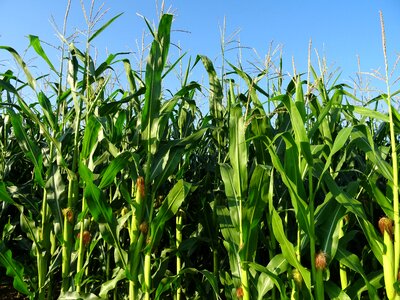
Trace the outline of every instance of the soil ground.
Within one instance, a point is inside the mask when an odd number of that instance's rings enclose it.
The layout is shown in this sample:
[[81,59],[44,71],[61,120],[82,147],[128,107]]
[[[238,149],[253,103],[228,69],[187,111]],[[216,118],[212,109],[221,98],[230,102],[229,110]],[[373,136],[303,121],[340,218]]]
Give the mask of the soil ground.
[[28,299],[27,297],[15,290],[10,279],[1,275],[0,276],[0,300],[4,300],[23,299]]

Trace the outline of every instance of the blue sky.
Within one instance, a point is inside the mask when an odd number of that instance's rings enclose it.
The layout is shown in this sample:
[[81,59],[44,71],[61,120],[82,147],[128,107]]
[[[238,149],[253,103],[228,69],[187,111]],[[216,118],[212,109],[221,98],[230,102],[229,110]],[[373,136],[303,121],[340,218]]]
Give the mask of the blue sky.
[[[385,22],[390,63],[394,64],[400,49],[400,0],[380,0],[340,0],[336,1],[314,0],[297,1],[293,0],[281,1],[239,1],[205,0],[199,1],[181,0],[165,1],[165,8],[170,8],[176,16],[173,28],[172,41],[194,58],[198,53],[206,55],[220,65],[221,41],[221,29],[226,19],[226,36],[228,40],[233,35],[233,41],[226,48],[236,48],[239,40],[242,47],[241,56],[242,63],[246,66],[248,62],[261,64],[270,48],[282,47],[285,70],[292,73],[292,56],[298,72],[306,72],[308,44],[311,37],[315,64],[315,50],[327,58],[328,66],[333,70],[339,67],[342,73],[341,81],[346,82],[355,77],[357,70],[357,54],[360,58],[361,71],[368,72],[376,69],[384,73],[379,12],[383,12]],[[52,16],[61,29],[67,1],[59,0],[0,0],[0,45],[12,46],[23,54],[29,43],[27,35],[38,35],[42,41],[56,46],[60,45],[51,22]],[[160,7],[161,1],[106,0],[96,2],[96,9],[104,2],[104,9],[109,9],[103,20],[103,22],[122,12],[125,13],[94,41],[99,57],[105,57],[106,53],[130,51],[137,52],[137,44],[146,28],[144,20],[136,14],[143,15],[151,21],[157,21],[157,2]],[[68,33],[72,34],[77,29],[85,29],[85,24],[79,0],[73,0],[68,22]],[[236,49],[227,52],[227,59],[235,64],[240,52]],[[34,54],[32,50],[24,55],[32,66],[41,66],[36,60],[30,61]],[[50,47],[45,47],[52,59],[57,59],[59,54]],[[0,52],[0,69],[9,58],[7,54]],[[88,10],[91,1],[83,0]]]

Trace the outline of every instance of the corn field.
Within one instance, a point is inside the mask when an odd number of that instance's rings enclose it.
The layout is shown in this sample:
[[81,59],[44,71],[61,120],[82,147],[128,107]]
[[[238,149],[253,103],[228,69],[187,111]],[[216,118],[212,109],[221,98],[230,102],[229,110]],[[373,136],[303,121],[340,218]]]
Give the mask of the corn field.
[[[43,61],[55,80],[45,76],[35,78],[19,53],[9,46],[0,46],[1,53],[15,60],[21,71],[18,76],[11,70],[0,69],[0,274],[20,293],[31,299],[295,299],[400,299],[399,265],[400,255],[400,231],[398,173],[398,146],[400,119],[395,100],[400,90],[391,91],[386,63],[387,91],[368,99],[358,99],[351,87],[316,71],[311,64],[305,74],[292,74],[288,81],[283,69],[273,75],[267,67],[250,76],[240,65],[227,63],[227,71],[221,78],[209,57],[200,55],[187,62],[176,93],[165,85],[165,76],[179,67],[183,60],[169,61],[173,15],[163,14],[156,29],[146,21],[153,38],[142,73],[122,54],[111,54],[100,64],[90,55],[91,43],[118,18],[113,18],[89,35],[83,50],[65,40],[59,69],[48,57],[38,36],[29,36],[30,46]],[[124,70],[127,88],[111,88],[114,74],[112,70],[118,67]],[[204,85],[189,78],[193,68],[203,71],[208,80]],[[199,108],[199,100],[208,97],[208,111]],[[383,56],[386,60],[385,36],[383,31]],[[383,113],[376,108],[383,104],[387,109]],[[35,101],[27,101],[24,95],[31,95]]]

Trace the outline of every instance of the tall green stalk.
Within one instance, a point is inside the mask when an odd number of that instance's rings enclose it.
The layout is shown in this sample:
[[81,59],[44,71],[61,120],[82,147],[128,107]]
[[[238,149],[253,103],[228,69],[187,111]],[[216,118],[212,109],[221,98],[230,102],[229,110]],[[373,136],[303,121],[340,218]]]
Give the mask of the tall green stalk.
[[[339,273],[341,286],[342,290],[345,290],[348,286],[348,280],[346,267],[344,264],[340,263],[339,266],[340,270]],[[340,220],[339,239],[344,237],[344,230],[345,218],[343,218]]]
[[[150,226],[153,219],[154,207],[153,205],[155,193],[152,188],[151,180],[151,168],[153,164],[153,157],[157,151],[158,146],[162,134],[160,126],[160,118],[162,78],[162,74],[167,60],[170,43],[170,33],[173,16],[166,14],[161,17],[159,25],[153,41],[151,47],[146,67],[145,81],[146,85],[145,100],[141,118],[142,132],[142,136],[145,146],[146,159],[145,160],[144,172],[146,196],[145,199],[146,215],[146,220]],[[151,254],[153,250],[151,246],[147,245],[144,255],[144,274],[145,300],[150,299],[151,289]],[[148,233],[150,237],[155,233],[151,226]]]
[[68,176],[69,183],[68,188],[68,201],[67,208],[64,209],[64,227],[63,240],[62,263],[62,292],[67,292],[70,286],[70,275],[71,253],[74,241],[73,230],[75,223],[75,215],[76,205],[78,201],[79,193],[79,184],[77,176],[79,156],[80,127],[82,103],[78,98],[76,90],[77,62],[75,57],[74,56],[69,60],[68,75],[68,82],[70,86],[75,108],[74,131],[73,149],[71,170]]
[[78,198],[79,187],[76,176],[69,177],[68,196],[68,207],[63,210],[64,218],[63,246],[62,249],[62,291],[63,293],[67,292],[70,286],[71,280],[70,273],[71,257],[71,253],[73,245],[74,239],[73,235],[73,231],[75,220],[75,215],[74,208]]
[[315,212],[314,203],[314,195],[313,180],[312,169],[313,168],[309,167],[309,206],[310,222],[309,220],[310,228],[310,255],[312,271],[312,275],[315,286],[315,295],[317,300],[324,300],[323,286],[322,275],[322,271],[316,268],[316,246],[315,225],[315,220],[314,216]]
[[[90,240],[90,233],[85,230],[85,217],[87,216],[82,216],[82,219],[80,223],[80,227],[78,247],[78,257],[77,264],[76,273],[79,274],[82,272],[84,261],[85,250]],[[85,212],[87,208],[86,201],[86,200],[83,196],[82,203],[82,207],[80,211]],[[79,294],[81,291],[81,284],[82,280],[80,278],[76,284],[76,289]],[[80,275],[81,277],[82,279],[82,275]]]
[[[182,269],[182,266],[181,255],[179,252],[179,248],[182,242],[182,234],[183,222],[182,224],[183,219],[182,212],[178,212],[177,216],[176,217],[176,238],[175,236],[176,242],[177,253],[176,264],[176,274],[179,274]],[[181,298],[182,290],[181,286],[179,286],[176,292],[176,300],[180,300]]]
[[[132,277],[129,282],[129,300],[138,299],[138,289],[139,285],[138,276],[139,266],[141,261],[141,257],[140,255],[142,250],[143,242],[148,231],[148,227],[146,223],[142,224],[145,201],[146,197],[145,183],[143,177],[139,177],[137,180],[136,189],[135,205],[132,208],[132,214],[129,235],[130,233],[130,247],[134,249],[134,253],[129,262]],[[141,229],[142,232],[138,231]]]
[[[389,122],[390,140],[393,174],[393,210],[394,232],[394,237],[393,241],[394,245],[393,270],[393,279],[389,281],[398,282],[400,255],[400,232],[399,197],[398,160],[396,146],[396,139],[394,125],[394,121],[392,109],[391,93],[389,81],[389,76],[387,55],[385,30],[383,16],[382,12],[380,10],[380,16],[382,35],[382,45],[384,54],[385,70],[385,80],[387,89],[386,102],[388,108]],[[396,292],[394,293],[391,286],[386,285],[386,287],[389,299],[400,299],[400,295]],[[390,255],[390,252],[392,241],[385,237],[388,234],[384,234],[384,243],[387,248],[385,255],[386,256]],[[390,276],[385,272],[385,280],[389,280],[386,277]]]
[[51,245],[50,240],[51,226],[49,222],[50,214],[48,205],[47,200],[47,192],[45,188],[43,191],[43,198],[41,214],[42,218],[41,222],[41,226],[39,236],[39,240],[42,248],[37,248],[36,255],[37,255],[38,277],[39,296],[38,297],[39,300],[45,299],[46,293],[46,289],[44,289],[45,284],[47,276],[50,254]]

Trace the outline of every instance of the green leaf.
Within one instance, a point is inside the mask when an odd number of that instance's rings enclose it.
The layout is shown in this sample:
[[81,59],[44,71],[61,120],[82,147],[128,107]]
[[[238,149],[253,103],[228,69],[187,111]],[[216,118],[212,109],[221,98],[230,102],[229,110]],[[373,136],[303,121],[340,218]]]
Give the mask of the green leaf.
[[[362,299],[363,293],[366,291],[368,291],[368,287],[365,283],[365,279],[363,278],[359,278],[358,280],[353,283],[346,289],[346,293],[349,295],[351,299]],[[369,284],[373,286],[377,290],[378,290],[385,286],[384,283],[384,275],[381,269],[378,271],[372,272],[367,275],[368,281]]]
[[52,106],[50,101],[47,97],[43,92],[40,92],[38,95],[38,101],[42,108],[43,113],[46,118],[46,119],[52,130],[57,132],[58,131],[57,124],[56,116],[54,114]]
[[326,293],[329,297],[329,299],[334,300],[351,300],[351,298],[338,286],[333,282],[331,281],[328,281],[324,282],[324,289]]
[[161,238],[164,228],[164,224],[170,219],[177,213],[185,198],[189,192],[192,184],[182,181],[184,180],[179,180],[170,191],[165,199],[162,204],[156,216],[151,223],[151,241],[150,246],[153,250],[157,245]]
[[295,250],[293,244],[286,238],[283,226],[282,221],[275,209],[273,209],[272,214],[272,226],[274,234],[282,250],[282,253],[288,262],[290,264],[298,270],[302,276],[303,280],[309,291],[311,290],[311,276],[309,271],[301,265],[296,256]]
[[207,270],[198,270],[194,268],[183,268],[178,275],[173,276],[169,276],[163,279],[158,286],[156,292],[155,300],[160,299],[164,299],[160,297],[164,292],[170,289],[172,284],[174,283],[185,274],[194,274],[199,273],[203,275],[203,277],[207,279],[211,286],[217,299],[221,299],[219,295],[219,292],[217,282],[217,278],[214,276],[215,275]]
[[224,206],[220,205],[218,206],[217,207],[217,213],[218,217],[219,229],[220,229],[225,241],[226,241],[231,244],[229,244],[230,249],[236,254],[239,252],[239,246],[240,240],[239,233],[238,229],[234,225],[232,221],[232,214],[231,210]]
[[[217,297],[219,299],[221,298],[218,296],[219,292],[218,287],[218,283],[217,279],[213,273],[207,270],[197,270],[197,272],[201,273],[207,280],[210,284],[214,291],[214,293]],[[189,269],[195,271],[194,267]],[[182,271],[185,271],[190,268],[187,268]]]
[[305,101],[303,92],[302,83],[300,76],[301,75],[297,75],[296,77],[295,92],[296,93],[295,100],[295,105],[298,111],[303,122],[304,125],[307,120],[306,119],[306,112]]
[[240,215],[240,206],[241,206],[240,202],[241,200],[237,190],[234,183],[234,172],[231,166],[225,164],[221,164],[220,167],[221,177],[224,183],[225,193],[229,210],[230,216],[230,222],[233,226],[237,232],[239,232],[241,216]]
[[101,297],[99,298],[105,299],[107,298],[108,292],[116,288],[118,282],[126,278],[125,271],[124,269],[120,268],[117,272],[115,276],[111,279],[102,283],[99,295]]
[[0,181],[0,201],[3,201],[9,204],[15,205],[16,204],[12,198],[10,196],[7,190],[7,189],[6,185],[4,181]]
[[352,143],[360,149],[366,154],[368,159],[376,166],[376,171],[381,174],[390,181],[393,181],[393,175],[392,166],[382,158],[382,155],[376,147],[370,130],[366,125],[355,125],[351,135],[352,139]]
[[41,45],[41,44],[40,40],[38,36],[30,35],[29,34],[30,46],[32,46],[38,55],[42,57],[53,71],[58,75],[58,73],[57,71],[47,56]]
[[54,217],[55,232],[57,235],[63,233],[63,222],[62,207],[66,207],[65,203],[67,197],[66,193],[67,189],[63,181],[61,173],[61,167],[53,166],[51,174],[50,173],[46,183],[47,199],[49,205],[52,213]]
[[362,218],[367,219],[367,217],[361,203],[348,195],[342,188],[338,186],[332,177],[328,172],[323,175],[323,179],[330,191],[336,201],[343,205],[350,211],[356,215]]
[[118,173],[123,169],[131,164],[130,160],[131,156],[132,156],[130,152],[123,152],[111,161],[108,166],[104,171],[101,177],[101,181],[99,185],[99,189],[104,189],[111,185],[114,181]]
[[100,134],[101,124],[93,114],[89,118],[85,128],[85,131],[82,143],[81,159],[87,159],[92,156],[96,148],[96,146],[100,140]]
[[112,23],[119,17],[124,13],[121,13],[112,18],[104,24],[104,25],[94,32],[94,34],[89,38],[88,43],[89,43],[94,39],[103,31]]
[[24,153],[30,160],[33,163],[34,167],[35,181],[42,187],[46,186],[42,176],[42,153],[34,142],[28,137],[27,133],[23,124],[21,115],[17,115],[12,109],[8,109],[8,113],[9,113],[14,132],[20,146]]
[[246,130],[244,124],[244,120],[242,114],[242,108],[238,105],[230,109],[229,129],[229,143],[230,141],[229,150],[229,157],[230,161],[233,171],[233,185],[236,191],[237,196],[242,201],[247,194],[248,179],[247,168],[248,157],[247,150],[247,146],[245,138],[245,134]]
[[[368,117],[374,120],[379,120],[385,122],[389,122],[389,118],[387,114],[384,114],[376,110],[373,110],[366,107],[349,105],[343,105],[341,108],[347,112],[350,112],[358,114],[365,117]],[[347,95],[351,95],[350,93],[346,92],[344,93]]]
[[32,75],[31,74],[26,64],[16,50],[11,47],[7,46],[0,46],[0,50],[1,49],[8,51],[15,59],[19,65],[23,70],[27,79],[29,86],[34,90],[36,90],[36,81]]
[[90,293],[85,293],[71,292],[68,292],[61,294],[58,300],[101,300],[101,298],[100,298],[94,294]]
[[153,158],[153,162],[151,167],[150,182],[154,180],[153,189],[156,190],[161,186],[170,175],[174,173],[178,165],[182,162],[182,158],[187,151],[191,147],[195,147],[197,142],[202,138],[207,129],[208,128],[203,128],[184,138],[179,140],[176,140],[162,144]]
[[235,72],[237,74],[244,80],[248,88],[249,93],[250,95],[249,100],[251,100],[254,104],[256,106],[260,108],[262,108],[262,104],[259,99],[257,92],[258,91],[267,96],[268,94],[260,88],[257,84],[257,82],[266,74],[262,73],[261,75],[254,79],[240,68],[239,68],[232,64],[228,63],[229,65]]
[[343,148],[349,137],[353,129],[353,126],[349,126],[344,128],[340,130],[336,137],[333,145],[325,164],[324,170],[323,170],[321,175],[327,171],[332,165],[332,159],[334,154],[335,154]]
[[170,42],[170,33],[173,16],[165,13],[160,20],[158,31],[152,44],[149,55],[147,60],[145,80],[146,88],[145,98],[141,121],[142,129],[142,137],[146,144],[146,149],[153,154],[155,154],[157,148],[158,127],[160,109],[162,72],[166,63]]
[[185,152],[185,147],[171,147],[171,144],[167,144],[161,146],[154,157],[151,171],[150,180],[154,180],[154,184],[153,186],[154,190],[158,190],[158,189],[168,178],[168,177],[174,173],[178,165],[182,162],[182,158]]
[[[60,141],[56,140],[50,133],[48,129],[45,125],[39,118],[31,109],[27,104],[20,96],[16,90],[15,89],[15,94],[17,97],[18,103],[20,107],[18,109],[23,113],[40,128],[40,133],[45,137],[48,142],[52,144],[57,152],[57,158],[58,162],[61,166],[66,167],[67,163],[66,165],[63,154],[61,149],[61,145]],[[11,109],[7,110],[10,114]],[[12,110],[11,114],[12,113],[16,114]]]
[[0,78],[0,88],[14,94],[18,94],[18,92],[15,88],[15,87],[5,80],[4,80]]
[[300,149],[303,155],[309,166],[313,166],[313,159],[310,144],[305,126],[305,120],[301,116],[299,109],[296,105],[299,101],[295,103],[288,97],[282,97],[282,101],[286,107],[290,115],[291,121],[295,136],[295,139],[298,149]]
[[39,229],[38,227],[34,227],[36,226],[35,221],[30,218],[28,218],[22,211],[20,214],[20,225],[22,230],[26,233],[28,238],[32,240],[35,246],[36,247],[40,248],[40,241],[38,241]]
[[367,191],[372,195],[374,200],[378,203],[380,207],[384,212],[386,216],[393,220],[394,218],[393,214],[393,210],[392,199],[391,199],[382,192],[377,184],[377,179],[379,175],[378,174],[374,174],[368,178],[368,182]]
[[333,199],[331,194],[327,194],[325,202],[319,206],[316,211],[315,224],[316,229],[315,231],[317,236],[320,243],[321,251],[328,254],[329,260],[333,260],[335,256],[338,244],[339,238],[339,232],[341,224],[342,219],[347,212],[344,206],[343,206]]
[[352,270],[360,274],[364,280],[368,290],[368,293],[371,299],[378,299],[377,292],[374,286],[370,284],[368,277],[367,277],[365,272],[359,259],[355,254],[351,253],[343,248],[341,245],[339,245],[336,256],[336,259],[342,264]]
[[265,208],[268,202],[268,191],[270,175],[270,169],[265,166],[257,165],[251,177],[248,198],[245,204],[243,220],[243,247],[241,251],[241,259],[244,261],[253,261],[256,254],[259,229],[261,228],[260,220],[264,213]]
[[[293,164],[287,166],[286,169],[283,167],[274,147],[270,146],[274,143],[270,142],[266,144],[274,167],[278,171],[281,176],[283,182],[288,189],[290,196],[291,201],[296,214],[296,217],[300,227],[308,234],[310,234],[310,226],[308,221],[307,210],[307,205],[305,201],[305,191],[301,179],[299,172],[298,166],[293,166]],[[286,151],[288,155],[287,162],[290,162],[290,156],[294,159],[293,157],[297,150],[297,147],[293,140],[292,136],[287,132],[282,133],[284,134],[278,135],[273,139],[275,140],[281,136],[285,142],[286,146]],[[292,174],[292,178],[288,177]]]
[[116,220],[113,214],[111,206],[107,203],[106,198],[103,193],[93,182],[93,175],[91,171],[84,164],[80,163],[79,166],[79,174],[83,180],[85,184],[84,195],[86,199],[89,210],[93,217],[96,222],[103,226],[99,227],[102,231],[101,233],[105,241],[111,245],[115,246],[119,245],[117,234],[116,230],[117,224]]
[[26,295],[30,296],[33,294],[29,291],[29,287],[24,280],[25,273],[24,272],[24,267],[17,261],[12,258],[12,254],[11,250],[7,249],[3,241],[0,241],[0,264],[6,268],[6,275],[13,277],[13,285],[15,289],[22,293]]
[[262,272],[259,277],[257,283],[257,289],[258,295],[257,299],[260,300],[264,299],[265,294],[272,289],[274,285],[277,287],[280,293],[281,299],[287,299],[285,285],[281,278],[278,275],[288,271],[288,263],[282,254],[277,254],[279,255],[274,256],[268,264],[267,267],[262,266],[256,263],[249,263],[249,267],[260,272]]
[[112,141],[115,145],[115,143],[120,143],[124,137],[123,135],[124,133],[124,127],[126,123],[127,113],[127,111],[125,110],[120,110],[115,114],[116,118],[114,125],[113,123]]
[[211,116],[213,116],[215,121],[222,120],[224,113],[224,108],[222,104],[223,96],[223,89],[213,65],[211,61],[208,57],[201,55],[197,57],[196,61],[201,60],[207,72],[209,77],[210,93],[209,99],[210,111]]

